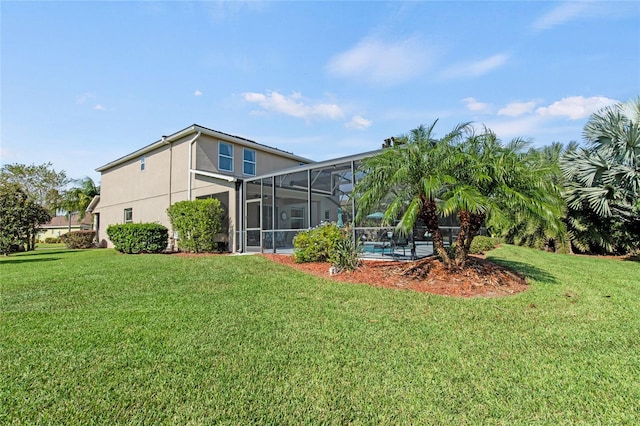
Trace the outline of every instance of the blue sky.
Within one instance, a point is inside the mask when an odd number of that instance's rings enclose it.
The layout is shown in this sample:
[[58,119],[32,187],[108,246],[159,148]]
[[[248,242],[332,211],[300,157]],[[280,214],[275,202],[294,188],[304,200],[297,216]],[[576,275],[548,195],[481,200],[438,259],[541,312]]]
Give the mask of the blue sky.
[[64,170],[73,178],[89,176],[99,181],[95,168],[195,123],[227,133],[241,136],[318,161],[379,148],[383,140],[439,118],[438,133],[443,135],[457,123],[468,121],[491,127],[504,141],[516,137],[530,138],[537,147],[554,142],[582,141],[581,131],[589,115],[604,106],[640,96],[640,1],[554,2],[166,2],[1,2],[1,163],[53,163],[55,170]]

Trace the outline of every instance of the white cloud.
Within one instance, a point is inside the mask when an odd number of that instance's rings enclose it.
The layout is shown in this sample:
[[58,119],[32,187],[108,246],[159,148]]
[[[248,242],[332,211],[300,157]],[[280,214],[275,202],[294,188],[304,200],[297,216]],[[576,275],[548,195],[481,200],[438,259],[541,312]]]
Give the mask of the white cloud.
[[106,111],[106,107],[100,104],[96,104],[93,108],[95,110],[102,111]]
[[95,94],[88,92],[76,96],[76,103],[80,105],[81,104],[83,104],[89,100],[93,99],[95,98]]
[[536,31],[542,31],[547,30],[575,19],[584,15],[588,11],[590,6],[589,3],[583,2],[577,2],[568,2],[558,5],[550,11],[534,21],[531,26]]
[[546,143],[553,141],[562,141],[579,140],[582,127],[590,115],[604,107],[617,103],[616,100],[600,96],[594,97],[573,96],[564,98],[539,108],[535,108],[541,101],[517,102],[510,103],[500,110],[494,120],[486,120],[485,125],[491,129],[500,137],[504,139],[514,137],[528,137],[533,136],[537,142]]
[[469,97],[462,99],[462,101],[468,110],[473,112],[480,113],[487,113],[491,112],[491,105],[486,103],[479,102],[474,97]]
[[264,93],[247,92],[242,95],[245,101],[258,104],[265,111],[271,111],[291,116],[308,120],[313,119],[330,119],[334,120],[342,118],[344,114],[341,107],[336,104],[327,103],[307,104],[300,93],[295,92],[288,96],[283,95],[275,91]]
[[373,39],[365,39],[352,48],[331,58],[327,66],[328,73],[341,77],[347,77],[367,81],[374,84],[391,85],[402,83],[411,80],[424,72],[431,65],[433,52],[422,42],[416,38],[411,38],[396,42],[390,42]]
[[200,96],[204,93],[203,92],[199,90],[195,90],[194,95],[195,96]]
[[358,115],[352,117],[351,121],[345,124],[345,127],[351,129],[363,130],[366,129],[371,126],[372,122],[372,121],[364,118]]
[[514,117],[524,115],[532,112],[536,105],[536,101],[532,101],[528,102],[513,102],[506,105],[505,107],[498,110],[498,115],[504,115]]
[[444,78],[455,78],[476,77],[484,75],[506,64],[509,58],[509,55],[503,53],[499,54],[496,54],[487,58],[471,62],[458,64],[448,68],[442,74]]
[[501,138],[503,139],[517,137],[525,137],[538,131],[542,125],[543,120],[541,117],[533,115],[528,115],[528,116],[515,119],[511,119],[495,121],[489,121],[484,124]]
[[593,113],[604,107],[617,103],[617,100],[599,96],[586,98],[580,96],[566,97],[546,107],[541,107],[535,110],[536,114],[545,117],[567,117],[572,120],[587,118]]

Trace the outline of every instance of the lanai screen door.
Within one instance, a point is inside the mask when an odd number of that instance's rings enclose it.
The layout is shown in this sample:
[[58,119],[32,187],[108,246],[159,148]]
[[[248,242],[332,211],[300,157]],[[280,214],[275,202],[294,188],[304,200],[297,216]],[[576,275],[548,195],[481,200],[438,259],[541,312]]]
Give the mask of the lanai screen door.
[[246,251],[254,252],[261,251],[261,199],[255,200],[246,200],[246,215],[245,219],[246,239],[245,243]]

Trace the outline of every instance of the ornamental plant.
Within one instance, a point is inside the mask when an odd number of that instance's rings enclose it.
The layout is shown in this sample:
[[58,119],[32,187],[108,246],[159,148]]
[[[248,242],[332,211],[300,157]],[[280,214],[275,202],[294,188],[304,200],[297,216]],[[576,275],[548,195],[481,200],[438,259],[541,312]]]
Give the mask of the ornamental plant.
[[60,240],[65,243],[66,247],[70,249],[86,249],[94,247],[94,242],[96,233],[92,230],[80,230],[78,231],[72,231],[65,234],[60,237]]
[[351,270],[355,270],[359,264],[359,261],[356,249],[350,236],[350,232],[344,229],[339,228],[335,223],[321,225],[315,228],[299,232],[294,239],[294,258],[297,263],[314,262],[330,262],[338,271]]
[[160,253],[166,249],[168,240],[168,229],[160,224],[150,223],[128,223],[126,224],[112,225],[107,228],[107,234],[117,250],[123,253],[131,254],[146,253]]
[[200,252],[212,252],[217,250],[218,244],[216,240],[216,235],[221,231],[222,213],[222,209],[219,200],[215,199],[197,199],[199,200],[181,201],[174,204],[167,209],[167,213],[174,230],[178,232],[178,248],[183,251],[199,253]]

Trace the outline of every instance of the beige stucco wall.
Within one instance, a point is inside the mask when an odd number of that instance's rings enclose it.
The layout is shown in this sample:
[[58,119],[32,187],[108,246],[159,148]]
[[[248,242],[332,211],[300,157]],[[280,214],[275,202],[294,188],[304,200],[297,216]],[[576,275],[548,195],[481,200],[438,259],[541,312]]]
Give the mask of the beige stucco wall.
[[233,172],[218,169],[219,141],[231,143],[222,139],[214,138],[207,135],[202,135],[198,140],[194,151],[195,167],[200,170],[235,176],[244,179],[252,177],[243,174],[243,163],[244,147],[256,151],[256,175],[260,175],[298,165],[298,161],[278,155],[274,153],[260,150],[260,146],[252,144],[248,146],[237,144],[233,144]]
[[[224,192],[228,193],[229,234],[227,238],[231,249],[235,247],[235,234],[238,230],[237,216],[236,183],[189,172],[189,149],[192,149],[192,167],[198,170],[243,179],[251,178],[242,174],[243,162],[243,145],[230,140],[220,139],[202,134],[194,144],[190,143],[197,133],[193,132],[170,144],[164,145],[144,154],[145,160],[145,170],[140,170],[141,156],[132,159],[102,172],[100,201],[95,211],[100,215],[98,235],[99,241],[108,246],[112,246],[106,235],[108,225],[124,223],[124,209],[132,208],[133,222],[150,222],[159,223],[172,230],[165,210],[173,203],[189,199],[189,183],[191,187],[190,199]],[[299,164],[297,160],[281,157],[271,152],[261,151],[259,145],[253,145],[249,147],[256,150],[256,173],[262,174]],[[218,170],[218,139],[234,144],[234,174]]]

